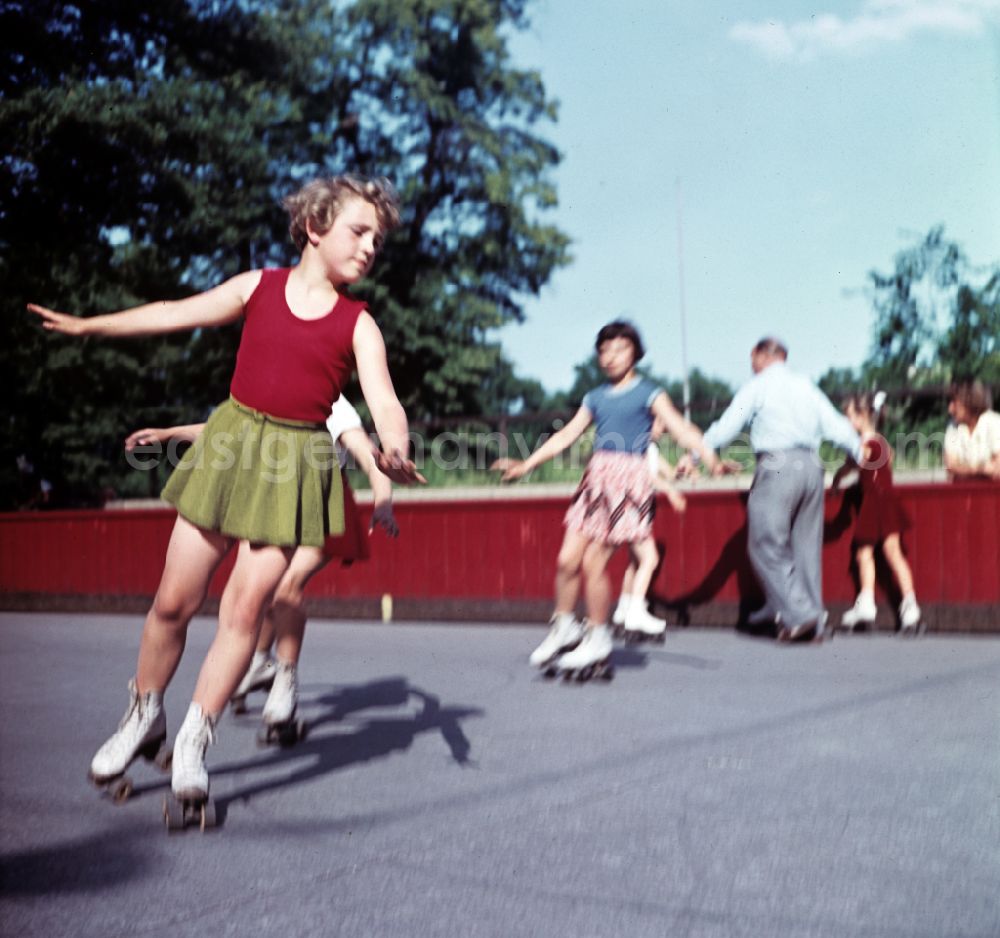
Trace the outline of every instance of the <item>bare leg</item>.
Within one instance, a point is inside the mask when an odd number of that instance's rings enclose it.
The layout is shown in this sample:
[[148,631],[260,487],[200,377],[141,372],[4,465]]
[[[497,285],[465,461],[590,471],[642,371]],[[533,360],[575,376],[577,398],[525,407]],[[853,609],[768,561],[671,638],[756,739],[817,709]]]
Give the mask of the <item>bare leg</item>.
[[647,594],[654,574],[659,561],[659,555],[655,542],[652,537],[648,537],[642,541],[629,546],[637,561],[637,565],[633,583],[632,594],[645,604]]
[[608,624],[611,599],[611,585],[607,570],[607,565],[617,546],[595,542],[589,545],[583,557],[583,570],[586,578],[585,593],[589,627]]
[[629,561],[622,579],[621,589],[621,593],[627,595],[635,595],[635,581],[639,562],[637,559],[635,546],[631,544],[628,545],[629,555]]
[[887,536],[882,546],[883,554],[894,575],[901,592],[904,597],[914,591],[911,569],[902,551],[898,533],[894,533]]
[[876,574],[874,555],[874,549],[872,545],[859,545],[856,552],[856,558],[859,574],[860,592],[874,593]]
[[557,558],[557,568],[555,583],[556,614],[574,613],[580,590],[580,577],[584,555],[590,542],[586,536],[579,532],[567,530]]
[[203,602],[212,576],[231,545],[231,540],[219,534],[199,528],[178,515],[173,529],[158,590],[144,624],[137,665],[136,684],[140,694],[166,690],[184,651],[188,624]]
[[265,615],[258,637],[255,652],[268,653],[272,645],[275,641],[276,635],[275,623],[272,617],[271,609]]
[[269,545],[256,546],[240,541],[236,563],[225,588],[220,605],[218,629],[204,661],[192,698],[206,715],[220,714],[246,671],[253,653],[264,610],[270,602],[276,587],[290,562],[293,550]]
[[275,592],[274,599],[265,619],[265,626],[269,626],[276,639],[276,654],[280,660],[289,663],[297,663],[300,657],[307,617],[304,610],[304,590],[311,577],[328,563],[329,559],[320,548],[302,546],[297,549]]

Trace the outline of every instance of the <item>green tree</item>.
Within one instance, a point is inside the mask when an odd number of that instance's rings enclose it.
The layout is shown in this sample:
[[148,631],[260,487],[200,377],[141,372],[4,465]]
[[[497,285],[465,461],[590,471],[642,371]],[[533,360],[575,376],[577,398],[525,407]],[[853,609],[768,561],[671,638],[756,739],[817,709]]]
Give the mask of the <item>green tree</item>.
[[489,337],[498,326],[523,319],[523,299],[539,290],[556,267],[568,261],[568,238],[539,219],[557,198],[548,174],[559,162],[556,150],[532,131],[535,125],[556,120],[556,106],[547,98],[538,73],[511,68],[505,35],[527,24],[525,0],[360,0],[346,9],[347,23],[338,40],[352,63],[347,97],[341,104],[341,120],[357,120],[339,161],[399,179],[405,210],[403,228],[390,243],[368,292],[393,350],[393,376],[404,403],[418,418],[487,408],[481,392],[488,377],[503,366],[500,345]]
[[277,81],[271,63],[282,51],[265,22],[242,3],[191,4],[174,0],[36,2],[3,4],[0,26],[8,37],[0,80],[0,131],[9,144],[0,163],[0,275],[5,286],[2,342],[7,372],[16,376],[14,391],[3,402],[0,477],[3,502],[15,500],[14,458],[24,451],[63,496],[79,501],[95,498],[103,486],[156,488],[153,476],[126,476],[120,445],[126,430],[137,425],[193,419],[224,395],[239,330],[126,342],[73,343],[43,333],[23,309],[27,299],[85,314],[186,295],[263,258],[280,236],[282,219],[274,204],[267,135],[293,112],[289,100],[276,104],[267,89]]
[[947,418],[940,390],[949,380],[977,377],[994,383],[1000,376],[1000,265],[983,268],[972,264],[959,243],[945,238],[943,226],[935,226],[915,244],[897,253],[891,273],[870,272],[870,289],[875,314],[872,352],[858,373],[859,387],[887,389],[893,404],[889,425],[912,431],[930,432],[942,428]]
[[505,365],[490,330],[523,316],[521,303],[568,257],[566,236],[539,220],[556,199],[549,175],[559,155],[531,129],[556,117],[537,74],[511,68],[504,36],[527,23],[523,0],[358,0],[350,5],[320,0],[27,0],[0,4],[0,25],[8,38],[0,62],[0,129],[9,145],[0,161],[0,274],[4,282],[3,355],[15,387],[0,411],[0,503],[17,502],[16,457],[24,452],[61,489],[83,499],[106,485],[157,488],[156,480],[126,474],[119,441],[135,425],[193,420],[225,396],[239,328],[142,341],[77,344],[43,334],[22,309],[28,299],[85,314],[190,294],[242,269],[293,260],[278,197],[310,175],[351,169],[387,175],[399,185],[406,206],[404,225],[391,240],[373,281],[360,286],[387,335],[397,390],[414,416],[467,412],[483,405],[484,379]]
[[956,292],[950,326],[940,340],[938,349],[940,363],[953,380],[968,380],[978,378],[1000,390],[1000,270],[997,270],[980,290],[963,283]]

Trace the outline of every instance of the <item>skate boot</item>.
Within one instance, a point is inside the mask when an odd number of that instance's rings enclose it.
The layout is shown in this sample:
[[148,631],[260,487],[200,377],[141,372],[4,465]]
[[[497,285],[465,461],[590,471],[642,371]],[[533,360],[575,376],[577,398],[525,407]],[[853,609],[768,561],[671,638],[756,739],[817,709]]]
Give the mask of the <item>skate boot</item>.
[[609,662],[610,656],[613,649],[611,633],[607,625],[602,624],[587,629],[583,639],[577,647],[561,655],[550,667],[546,674],[550,676],[562,675],[566,681],[574,680],[584,682],[594,678],[609,680],[613,677],[613,669]]
[[622,593],[619,598],[615,609],[612,615],[612,623],[616,636],[625,630],[624,629],[629,609],[632,603],[632,596],[626,593]]
[[546,637],[530,656],[529,661],[532,666],[544,668],[562,653],[576,647],[583,637],[583,626],[572,613],[556,613],[550,620],[550,630]]
[[628,611],[624,624],[624,634],[627,641],[636,642],[647,640],[663,643],[665,639],[666,621],[653,616],[641,601],[633,601]]
[[899,607],[900,627],[901,634],[912,636],[923,634],[924,630],[921,610],[913,593],[909,593],[903,599]]
[[262,652],[256,651],[254,655],[249,668],[231,698],[230,702],[233,713],[239,715],[246,713],[246,699],[249,693],[258,690],[270,690],[273,683],[275,672],[275,662],[268,652]]
[[132,794],[133,782],[125,773],[131,764],[141,756],[165,771],[169,769],[170,755],[165,746],[166,736],[166,721],[161,692],[154,690],[140,696],[134,678],[128,684],[129,704],[116,732],[103,744],[93,758],[88,775],[95,785],[109,792],[116,803],[123,803]]
[[264,725],[258,735],[257,742],[261,747],[277,743],[282,746],[290,746],[304,738],[306,733],[306,726],[303,720],[295,721],[298,700],[297,667],[295,663],[277,660],[273,684],[263,710]]
[[872,593],[866,591],[859,593],[852,608],[844,613],[841,620],[841,628],[851,631],[857,628],[867,628],[872,626],[876,620],[877,610]]
[[215,825],[215,814],[214,805],[209,799],[209,779],[204,760],[208,743],[215,743],[215,720],[203,713],[199,704],[192,702],[174,743],[171,794],[165,797],[163,811],[168,831],[180,830],[187,826],[197,824],[204,830]]

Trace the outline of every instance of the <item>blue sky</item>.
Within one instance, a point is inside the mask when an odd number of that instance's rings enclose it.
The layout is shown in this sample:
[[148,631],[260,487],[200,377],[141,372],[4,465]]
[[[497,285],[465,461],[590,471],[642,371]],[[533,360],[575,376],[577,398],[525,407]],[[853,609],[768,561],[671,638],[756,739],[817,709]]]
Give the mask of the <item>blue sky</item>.
[[575,261],[526,304],[527,322],[501,330],[502,344],[522,375],[538,378],[550,390],[569,387],[574,365],[587,357],[599,326],[622,314],[638,323],[649,349],[648,364],[658,373],[678,378],[682,371],[677,223],[678,179],[681,192],[688,363],[737,385],[749,376],[749,348],[764,333],[785,338],[795,367],[816,378],[831,366],[858,366],[868,353],[873,313],[862,291],[869,269],[890,270],[895,253],[939,222],[976,263],[1000,261],[1000,0],[818,0],[816,5],[779,0],[535,0],[531,28],[511,42],[515,64],[540,70],[549,95],[560,102],[559,121],[542,132],[564,155],[554,175],[561,205],[550,217],[572,237]]

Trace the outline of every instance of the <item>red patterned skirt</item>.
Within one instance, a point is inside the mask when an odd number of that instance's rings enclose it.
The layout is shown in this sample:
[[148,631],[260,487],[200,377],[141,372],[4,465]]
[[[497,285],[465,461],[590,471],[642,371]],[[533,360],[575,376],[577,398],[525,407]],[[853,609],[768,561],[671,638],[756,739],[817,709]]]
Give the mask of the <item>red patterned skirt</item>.
[[567,529],[582,533],[591,540],[616,545],[644,540],[651,535],[655,503],[655,494],[645,454],[633,454],[599,450],[594,452],[565,517],[564,524]]

